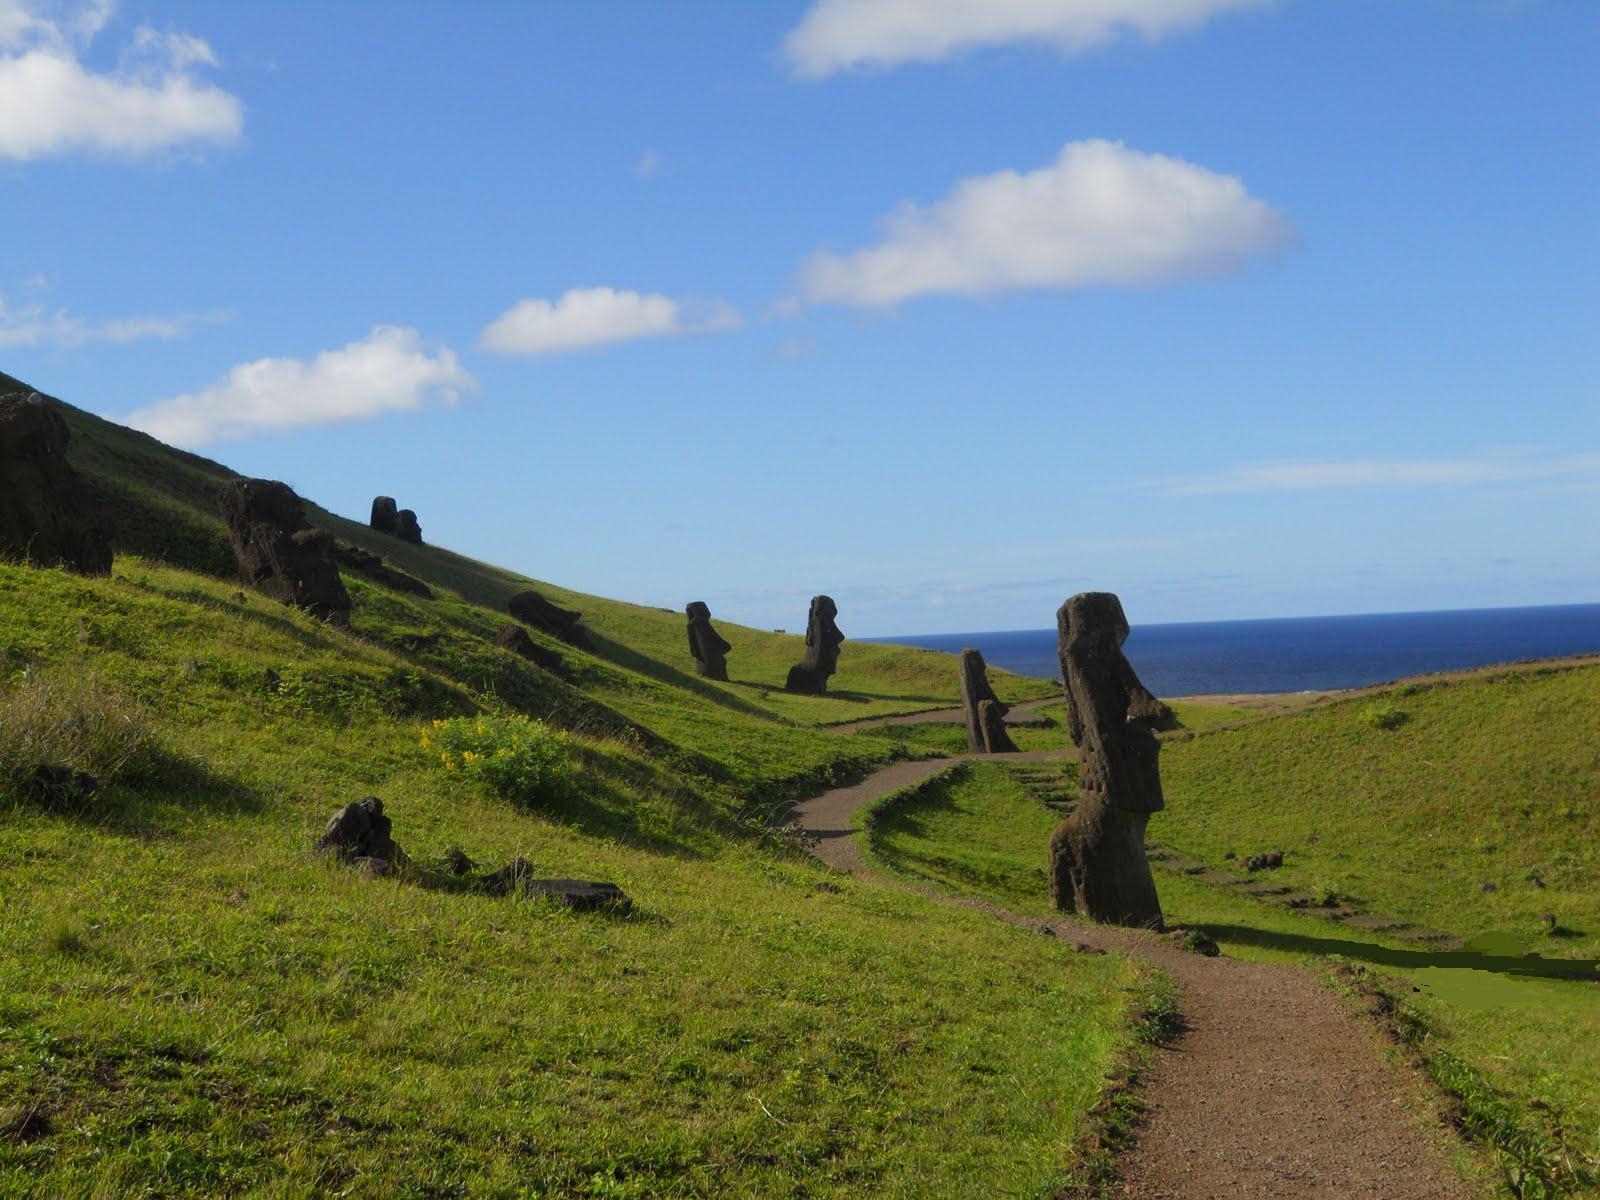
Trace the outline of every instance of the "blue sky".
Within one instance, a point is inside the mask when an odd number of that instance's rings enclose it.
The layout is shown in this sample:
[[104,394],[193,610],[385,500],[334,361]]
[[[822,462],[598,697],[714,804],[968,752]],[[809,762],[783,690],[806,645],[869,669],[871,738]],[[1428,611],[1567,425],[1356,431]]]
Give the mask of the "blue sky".
[[417,510],[427,539],[578,589],[674,607],[698,597],[725,619],[795,629],[815,591],[835,595],[851,636],[1046,627],[1064,596],[1087,587],[1119,591],[1134,622],[1595,601],[1600,592],[1600,8],[1588,0],[990,0],[540,4],[0,3],[0,366],[41,388],[362,517],[379,492]]

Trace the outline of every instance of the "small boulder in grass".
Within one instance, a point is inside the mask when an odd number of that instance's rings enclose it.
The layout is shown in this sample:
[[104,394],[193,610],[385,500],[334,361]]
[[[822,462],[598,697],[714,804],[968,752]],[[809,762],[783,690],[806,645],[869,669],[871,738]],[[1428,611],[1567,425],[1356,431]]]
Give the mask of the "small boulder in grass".
[[1218,957],[1221,952],[1218,943],[1211,937],[1202,931],[1194,929],[1176,929],[1167,934],[1168,938],[1181,948],[1193,953],[1208,957]]
[[409,866],[409,859],[393,839],[391,819],[384,813],[382,801],[376,797],[367,797],[347,805],[331,818],[314,848],[319,855],[331,855],[344,864],[356,867],[365,875],[382,876]]
[[623,914],[631,910],[632,900],[614,883],[535,877],[532,866],[520,855],[504,867],[483,879],[480,884],[480,890],[493,895],[521,894],[546,897],[576,911],[604,910]]

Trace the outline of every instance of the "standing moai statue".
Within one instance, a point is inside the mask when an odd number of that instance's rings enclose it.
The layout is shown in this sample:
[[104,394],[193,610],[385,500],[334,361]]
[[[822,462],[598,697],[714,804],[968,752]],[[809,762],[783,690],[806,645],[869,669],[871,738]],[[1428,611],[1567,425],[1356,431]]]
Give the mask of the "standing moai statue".
[[384,496],[378,496],[373,499],[369,524],[374,531],[392,535],[396,533],[398,508],[395,498]]
[[421,528],[414,510],[402,509],[396,513],[396,526],[393,534],[400,540],[417,545],[423,544]]
[[104,575],[112,569],[113,555],[111,526],[85,482],[70,466],[65,455],[72,436],[66,420],[52,403],[34,392],[15,392],[0,397],[0,557],[21,559],[38,566],[58,566],[86,575]]
[[711,624],[709,607],[703,601],[694,601],[686,606],[688,645],[699,674],[708,678],[724,682],[728,680],[726,655],[732,645],[724,640]]
[[979,650],[967,647],[960,654],[960,680],[970,754],[1015,752],[1016,748],[1004,727],[1004,716],[1010,709],[997,698],[988,681],[986,664]]
[[1164,807],[1158,764],[1159,742],[1151,728],[1152,717],[1134,712],[1139,693],[1149,697],[1121,650],[1130,629],[1118,597],[1109,593],[1083,593],[1070,598],[1058,611],[1058,648],[1067,701],[1069,731],[1079,750],[1080,799],[1076,810],[1053,831],[1049,843],[1050,891],[1054,907],[1098,921],[1130,926],[1161,928],[1164,920],[1144,847],[1148,816]]
[[297,606],[332,624],[347,625],[352,605],[333,556],[334,538],[325,530],[307,526],[302,499],[283,482],[260,479],[235,479],[220,489],[219,504],[232,541],[241,581],[286,605]]
[[828,677],[836,672],[841,643],[846,639],[835,623],[837,607],[834,601],[826,595],[818,595],[811,602],[806,635],[807,650],[803,661],[790,669],[785,686],[788,692],[821,695],[826,693]]

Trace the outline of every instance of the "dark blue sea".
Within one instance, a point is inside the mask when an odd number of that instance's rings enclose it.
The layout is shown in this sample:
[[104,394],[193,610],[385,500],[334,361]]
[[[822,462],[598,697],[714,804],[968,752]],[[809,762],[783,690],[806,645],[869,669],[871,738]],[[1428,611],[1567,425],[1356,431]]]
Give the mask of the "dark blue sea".
[[[1539,658],[1600,652],[1600,604],[1151,625],[1134,627],[1124,649],[1146,686],[1158,695],[1177,696],[1211,693],[1276,693],[1350,688],[1421,674]],[[1042,630],[880,638],[871,640],[957,652],[968,645],[979,648],[990,665],[1041,678],[1059,678],[1055,630]]]

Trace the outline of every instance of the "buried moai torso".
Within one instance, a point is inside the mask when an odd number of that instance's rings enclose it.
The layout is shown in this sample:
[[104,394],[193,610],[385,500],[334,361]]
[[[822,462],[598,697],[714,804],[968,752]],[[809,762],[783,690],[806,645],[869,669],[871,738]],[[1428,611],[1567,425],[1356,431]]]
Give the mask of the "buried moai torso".
[[968,647],[960,655],[960,682],[970,753],[1013,753],[1016,749],[1004,727],[1003,719],[1008,709],[994,693],[987,678],[987,666],[979,650]]
[[1054,906],[1103,922],[1160,927],[1163,918],[1143,845],[1148,816],[1164,807],[1158,764],[1159,742],[1151,728],[1154,714],[1148,695],[1121,650],[1129,628],[1119,600],[1111,593],[1083,593],[1068,600],[1058,612],[1058,645],[1068,708],[1069,731],[1079,750],[1080,801],[1076,810],[1056,828],[1050,840],[1050,884]]
[[841,643],[846,639],[835,623],[838,610],[833,600],[824,594],[813,598],[810,608],[806,636],[806,654],[802,661],[790,669],[785,687],[787,691],[815,694],[825,694],[828,677],[836,672]]
[[223,487],[218,495],[221,511],[230,534],[241,580],[269,597],[303,609],[321,619],[340,625],[347,624],[352,601],[343,585],[333,553],[335,540],[327,531],[307,526],[302,499],[283,482],[259,479],[235,479]]
[[699,675],[716,680],[728,681],[726,655],[732,646],[720,636],[712,625],[709,608],[704,602],[696,601],[686,605],[688,645]]
[[81,574],[98,575],[110,572],[113,559],[110,523],[89,488],[68,463],[66,453],[72,434],[59,410],[37,393],[16,392],[0,397],[0,557],[17,558],[42,566],[61,566]]

